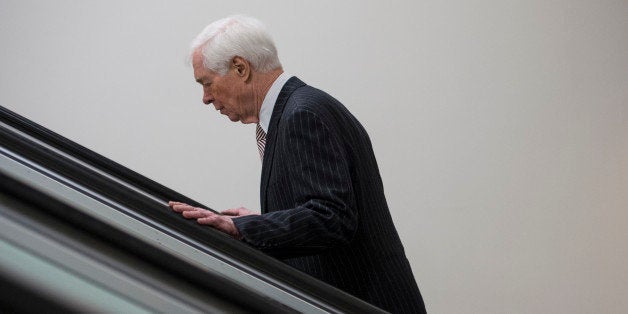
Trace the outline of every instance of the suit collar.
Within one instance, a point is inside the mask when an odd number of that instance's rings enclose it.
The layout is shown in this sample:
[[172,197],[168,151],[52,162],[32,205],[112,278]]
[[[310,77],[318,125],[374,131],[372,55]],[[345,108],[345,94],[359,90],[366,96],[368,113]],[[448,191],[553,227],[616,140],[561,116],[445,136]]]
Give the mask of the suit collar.
[[275,147],[278,132],[278,128],[286,103],[294,91],[300,87],[306,85],[304,82],[293,76],[285,83],[278,96],[271,116],[266,138],[266,143],[264,151],[264,155],[262,165],[262,170],[260,192],[260,198],[261,212],[263,213],[268,212],[266,201],[267,190],[272,168],[272,162],[274,158]]

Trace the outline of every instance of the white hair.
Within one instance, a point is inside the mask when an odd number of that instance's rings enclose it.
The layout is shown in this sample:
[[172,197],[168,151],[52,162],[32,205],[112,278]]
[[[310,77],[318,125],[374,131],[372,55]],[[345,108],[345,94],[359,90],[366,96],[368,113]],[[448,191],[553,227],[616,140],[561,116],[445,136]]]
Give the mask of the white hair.
[[190,60],[193,54],[200,49],[202,55],[205,68],[215,72],[223,76],[228,70],[232,59],[237,56],[244,58],[249,62],[254,70],[261,72],[268,72],[282,67],[281,66],[273,40],[267,32],[265,26],[258,20],[251,17],[240,15],[234,15],[214,22],[207,26],[191,43]]

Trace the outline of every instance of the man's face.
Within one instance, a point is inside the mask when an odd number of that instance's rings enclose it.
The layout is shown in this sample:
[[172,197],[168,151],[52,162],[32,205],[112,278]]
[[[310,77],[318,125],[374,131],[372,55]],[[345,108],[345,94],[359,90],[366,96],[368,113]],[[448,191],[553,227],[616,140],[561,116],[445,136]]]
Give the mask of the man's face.
[[208,104],[213,104],[216,110],[219,110],[221,114],[225,115],[233,122],[241,121],[244,123],[252,123],[257,117],[254,108],[253,100],[246,83],[238,73],[236,69],[232,64],[225,75],[221,75],[204,67],[202,54],[198,51],[193,54],[192,66],[193,65],[195,80],[203,86],[203,103]]

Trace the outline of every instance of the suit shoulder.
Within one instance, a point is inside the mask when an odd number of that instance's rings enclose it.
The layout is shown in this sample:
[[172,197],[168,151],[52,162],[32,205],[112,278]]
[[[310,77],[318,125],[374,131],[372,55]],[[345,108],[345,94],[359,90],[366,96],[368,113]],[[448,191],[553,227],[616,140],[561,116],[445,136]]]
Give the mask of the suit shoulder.
[[286,108],[289,113],[305,112],[309,112],[317,115],[321,115],[325,116],[331,114],[337,115],[338,114],[350,114],[343,104],[335,98],[324,91],[308,85],[304,85],[296,89],[289,98],[286,104]]

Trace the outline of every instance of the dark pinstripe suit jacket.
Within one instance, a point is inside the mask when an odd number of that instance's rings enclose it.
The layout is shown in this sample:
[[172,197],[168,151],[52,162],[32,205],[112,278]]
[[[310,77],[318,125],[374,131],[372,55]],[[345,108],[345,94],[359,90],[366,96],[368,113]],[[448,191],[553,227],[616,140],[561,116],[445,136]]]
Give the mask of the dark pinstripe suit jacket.
[[363,127],[343,105],[329,95],[293,77],[284,86],[275,105],[269,125],[262,169],[261,188],[261,210],[263,215],[237,218],[234,222],[247,243],[282,260],[286,263],[368,302],[394,313],[423,313],[425,307],[389,212],[384,194],[382,182],[369,138]]

